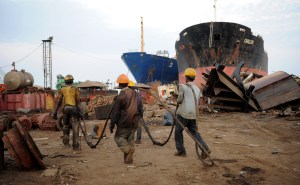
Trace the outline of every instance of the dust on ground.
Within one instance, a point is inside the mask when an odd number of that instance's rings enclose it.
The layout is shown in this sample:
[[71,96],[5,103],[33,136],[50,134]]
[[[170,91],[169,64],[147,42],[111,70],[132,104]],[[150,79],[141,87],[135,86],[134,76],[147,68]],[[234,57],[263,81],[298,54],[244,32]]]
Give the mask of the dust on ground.
[[[142,143],[135,145],[136,150],[133,164],[124,164],[122,152],[118,149],[111,134],[107,131],[107,137],[100,142],[96,149],[90,149],[81,137],[81,151],[73,152],[71,148],[62,147],[61,140],[62,132],[34,130],[30,132],[40,150],[45,156],[43,160],[48,169],[40,170],[24,171],[17,166],[6,150],[5,157],[6,169],[0,172],[0,184],[6,185],[59,184],[81,185],[108,184],[122,185],[127,184],[158,184],[162,185],[223,184],[237,185],[260,184],[272,185],[277,184],[299,184],[300,180],[300,121],[288,121],[283,118],[277,118],[271,115],[265,114],[239,113],[235,112],[227,113],[201,113],[198,120],[199,128],[202,136],[208,144],[212,151],[211,155],[215,163],[214,167],[205,167],[197,157],[193,140],[184,132],[184,140],[187,153],[187,157],[178,157],[174,156],[175,151],[174,134],[166,145],[162,147],[153,145],[143,129]],[[163,141],[168,137],[171,127],[150,125],[150,129],[154,137],[158,140]],[[90,120],[85,123],[90,131],[93,124],[105,121]]]

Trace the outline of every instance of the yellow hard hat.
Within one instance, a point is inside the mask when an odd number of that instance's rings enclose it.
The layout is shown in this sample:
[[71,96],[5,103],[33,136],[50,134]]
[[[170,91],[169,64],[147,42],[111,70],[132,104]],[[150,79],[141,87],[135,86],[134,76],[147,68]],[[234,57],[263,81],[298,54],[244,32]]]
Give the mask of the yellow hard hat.
[[196,75],[196,70],[192,68],[187,68],[184,73],[184,77],[185,76],[195,77]]
[[135,85],[135,83],[131,80],[129,80],[128,86],[131,87]]
[[74,80],[73,76],[69,74],[65,76],[64,79],[65,81]]
[[119,75],[116,82],[119,83],[127,84],[126,83],[128,84],[129,82],[129,80],[127,76],[128,75],[122,74],[120,75]]

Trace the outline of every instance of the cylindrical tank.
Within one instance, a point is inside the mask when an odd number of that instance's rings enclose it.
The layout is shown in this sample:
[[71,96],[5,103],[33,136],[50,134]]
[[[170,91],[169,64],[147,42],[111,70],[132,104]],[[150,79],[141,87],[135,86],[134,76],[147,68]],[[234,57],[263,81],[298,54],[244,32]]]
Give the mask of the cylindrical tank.
[[34,80],[32,75],[24,70],[19,71],[15,70],[13,70],[9,72],[4,76],[4,83],[6,86],[8,90],[15,90],[21,88],[23,88],[29,86],[33,86]]

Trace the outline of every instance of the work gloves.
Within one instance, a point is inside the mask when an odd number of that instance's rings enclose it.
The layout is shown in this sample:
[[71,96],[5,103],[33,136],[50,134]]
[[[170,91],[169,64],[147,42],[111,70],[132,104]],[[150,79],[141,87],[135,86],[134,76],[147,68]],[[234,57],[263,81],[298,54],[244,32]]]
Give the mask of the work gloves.
[[111,135],[113,132],[113,130],[115,126],[115,124],[110,124],[109,128]]

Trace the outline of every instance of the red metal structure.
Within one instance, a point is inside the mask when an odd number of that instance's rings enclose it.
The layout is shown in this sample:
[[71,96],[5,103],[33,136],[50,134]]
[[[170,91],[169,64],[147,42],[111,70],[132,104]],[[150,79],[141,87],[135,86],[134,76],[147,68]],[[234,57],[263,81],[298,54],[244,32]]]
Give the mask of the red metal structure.
[[29,110],[45,110],[46,108],[46,93],[42,92],[33,92],[31,93],[11,94],[0,94],[0,110],[2,111],[6,111],[17,112],[15,111],[19,108],[21,108]]
[[6,88],[5,84],[0,84],[0,93],[5,91],[6,89]]
[[30,111],[33,110],[46,110],[46,92],[38,92],[37,88],[32,87],[34,82],[33,76],[29,73],[24,70],[19,71],[15,69],[13,69],[4,76],[4,85],[0,85],[0,111],[5,111],[16,112],[17,108],[22,108]]
[[[19,122],[15,122],[15,126],[11,129],[7,131],[5,135],[1,138],[5,146],[8,150],[11,155],[19,166],[29,170],[37,167],[41,169],[45,169],[45,166],[42,160],[43,157],[41,153],[30,135],[20,124]],[[2,168],[3,166],[4,161],[0,161],[2,162]]]

